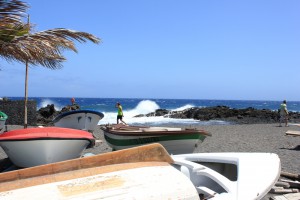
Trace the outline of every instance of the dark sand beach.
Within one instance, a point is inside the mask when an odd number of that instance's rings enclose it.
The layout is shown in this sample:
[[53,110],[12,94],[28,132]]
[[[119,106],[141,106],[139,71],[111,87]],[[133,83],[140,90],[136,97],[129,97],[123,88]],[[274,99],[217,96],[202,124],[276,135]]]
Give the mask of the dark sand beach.
[[[279,127],[278,124],[253,124],[249,125],[222,125],[200,126],[198,128],[204,129],[210,132],[212,136],[205,139],[203,143],[199,144],[195,151],[196,152],[264,152],[275,153],[279,156],[281,161],[282,171],[300,174],[300,137],[286,136],[285,133],[288,130],[300,130],[299,127],[290,125],[289,127]],[[90,153],[97,154],[112,151],[105,141],[102,130],[98,126],[94,133],[94,135],[97,139],[103,141],[97,143],[95,147],[91,149],[87,149],[84,153]],[[11,126],[7,125],[8,130],[22,128],[22,126]],[[0,159],[7,157],[0,147]],[[268,197],[263,198],[268,200]]]
[[[195,151],[196,152],[263,152],[276,153],[281,158],[282,170],[294,173],[300,173],[300,137],[286,136],[285,133],[288,130],[300,130],[300,128],[295,126],[283,127],[278,127],[278,124],[253,124],[249,125],[223,125],[201,126],[197,127],[208,131],[213,135],[205,139],[203,143],[199,144]],[[97,144],[93,149],[86,150],[86,152],[90,152],[95,154],[112,151],[111,149],[106,143],[101,130],[98,127],[94,134],[102,143]]]

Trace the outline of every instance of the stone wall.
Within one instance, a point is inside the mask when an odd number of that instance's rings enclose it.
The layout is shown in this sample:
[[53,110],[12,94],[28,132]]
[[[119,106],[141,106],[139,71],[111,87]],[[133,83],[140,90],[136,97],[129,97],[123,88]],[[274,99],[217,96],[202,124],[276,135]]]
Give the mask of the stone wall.
[[[6,119],[6,124],[13,125],[24,125],[24,100],[12,101],[11,100],[3,101],[0,100],[0,111],[4,112],[8,117],[7,121]],[[35,126],[37,121],[36,119],[37,105],[36,101],[30,100],[28,100],[27,105],[27,125],[31,126]]]

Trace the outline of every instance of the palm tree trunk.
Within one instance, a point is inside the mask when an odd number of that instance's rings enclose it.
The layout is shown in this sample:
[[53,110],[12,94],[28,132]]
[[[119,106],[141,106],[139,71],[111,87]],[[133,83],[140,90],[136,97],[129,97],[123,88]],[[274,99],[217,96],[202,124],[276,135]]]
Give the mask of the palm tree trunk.
[[[27,108],[28,92],[28,67],[29,63],[28,65],[28,59],[26,62],[26,66],[25,81],[25,92],[24,107],[24,129],[28,128],[27,127]],[[29,16],[28,14],[28,18],[27,22],[29,26],[30,21],[29,20]]]
[[28,60],[26,63],[26,67],[25,82],[25,92],[24,107],[24,128],[27,128],[27,108],[28,92]]

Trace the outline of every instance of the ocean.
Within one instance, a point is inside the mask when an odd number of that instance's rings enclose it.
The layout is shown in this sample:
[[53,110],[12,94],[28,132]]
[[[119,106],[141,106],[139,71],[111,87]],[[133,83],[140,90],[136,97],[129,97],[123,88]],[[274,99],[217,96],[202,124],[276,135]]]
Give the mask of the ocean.
[[[117,108],[115,108],[116,102],[120,102],[123,108],[125,122],[131,125],[147,125],[151,126],[172,125],[221,125],[228,124],[228,122],[213,120],[204,122],[202,121],[190,119],[176,119],[165,117],[141,117],[135,118],[134,116],[141,114],[146,114],[153,112],[157,109],[166,109],[172,111],[178,111],[193,107],[227,106],[231,108],[235,108],[239,109],[251,107],[258,109],[264,109],[277,110],[282,102],[280,101],[270,101],[224,100],[207,100],[185,99],[150,99],[128,98],[76,98],[76,103],[80,105],[81,109],[87,109],[99,111],[104,114],[104,118],[98,122],[101,124],[116,123]],[[37,103],[37,110],[50,104],[54,104],[56,110],[60,110],[65,106],[71,104],[71,98],[49,97],[29,97],[28,100],[35,100]],[[300,112],[300,101],[287,101],[288,111]],[[21,100],[25,97],[7,97],[12,100]]]

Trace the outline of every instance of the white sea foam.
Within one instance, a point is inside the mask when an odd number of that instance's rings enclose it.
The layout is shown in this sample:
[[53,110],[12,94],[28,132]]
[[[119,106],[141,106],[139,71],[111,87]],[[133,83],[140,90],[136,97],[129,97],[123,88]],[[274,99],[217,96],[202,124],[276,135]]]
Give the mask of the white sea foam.
[[54,105],[54,106],[56,110],[60,110],[64,107],[60,105],[59,106],[58,102],[56,102],[50,99],[42,99],[39,106],[37,107],[40,108],[47,107],[47,105],[55,104]]
[[[147,114],[151,112],[154,112],[155,110],[160,108],[154,101],[148,100],[144,100],[140,102],[139,103],[134,109],[128,110],[124,109],[123,111],[124,117],[124,121],[126,121],[128,123],[133,123],[137,122],[137,123],[142,119],[140,118],[134,118],[134,116],[142,114]],[[101,120],[100,120],[99,124],[107,124],[116,123],[116,120],[117,112],[104,112],[104,118]],[[148,118],[146,117],[141,117],[144,118]]]
[[[198,120],[190,119],[181,119],[169,118],[168,115],[164,116],[139,117],[134,117],[134,116],[142,114],[147,114],[153,112],[158,109],[160,108],[154,101],[148,100],[142,100],[134,109],[130,110],[123,110],[124,117],[123,119],[126,123],[131,124],[140,125],[138,124],[144,125],[155,126],[155,125],[159,126],[161,124],[189,124],[187,125],[196,124],[204,124],[202,125],[209,124],[226,124],[225,122],[221,121],[216,121],[202,122]],[[98,125],[105,124],[111,124],[116,123],[117,112],[104,112],[104,118],[99,121]],[[172,110],[173,111],[181,111],[195,106],[189,104]]]
[[185,105],[181,107],[171,110],[174,111],[182,111],[186,109],[188,109],[196,106],[189,104],[188,104],[186,105]]

